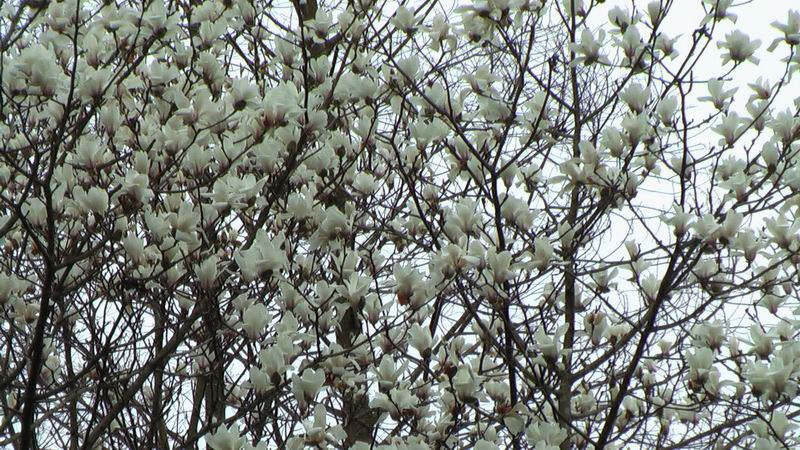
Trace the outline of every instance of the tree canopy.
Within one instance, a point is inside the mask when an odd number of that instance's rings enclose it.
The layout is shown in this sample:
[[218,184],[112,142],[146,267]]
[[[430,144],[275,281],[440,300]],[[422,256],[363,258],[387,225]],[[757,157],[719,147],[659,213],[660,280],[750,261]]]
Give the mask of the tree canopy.
[[[331,448],[373,449],[787,449],[799,446],[800,315],[800,103],[794,74],[800,67],[800,11],[780,11],[770,43],[751,38],[733,0],[694,0],[698,16],[681,16],[677,0],[606,2],[602,0],[346,0],[18,0],[0,4],[0,389],[0,446],[18,449],[209,448],[217,450]],[[773,74],[758,70],[764,54],[779,56],[782,66]]]

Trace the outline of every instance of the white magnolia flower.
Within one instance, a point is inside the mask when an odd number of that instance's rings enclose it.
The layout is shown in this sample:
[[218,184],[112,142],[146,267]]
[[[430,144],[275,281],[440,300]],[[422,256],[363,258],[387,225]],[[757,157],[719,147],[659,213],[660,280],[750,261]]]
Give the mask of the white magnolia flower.
[[305,369],[300,376],[296,375],[292,375],[292,392],[300,405],[306,405],[315,398],[325,383],[325,374],[323,370]]
[[647,4],[646,11],[651,23],[656,27],[660,23],[664,13],[664,2],[660,0],[652,0]]
[[392,24],[397,28],[407,34],[413,34],[417,29],[416,19],[413,12],[404,6],[400,6],[396,11],[391,21]]
[[544,357],[546,361],[555,362],[559,356],[560,357],[562,352],[561,347],[561,336],[566,331],[562,328],[559,328],[554,335],[548,335],[541,326],[535,333],[536,348]]
[[723,244],[728,244],[738,232],[741,225],[744,219],[744,215],[732,209],[731,209],[726,212],[725,217],[718,231],[718,237]]
[[758,305],[766,308],[769,312],[773,314],[777,314],[778,310],[785,300],[785,298],[781,296],[776,295],[769,293],[771,294],[766,294],[758,301]]
[[589,337],[593,345],[599,345],[608,327],[605,313],[601,311],[591,313],[584,315],[584,326],[586,333]]
[[770,438],[774,434],[780,439],[784,439],[787,432],[797,428],[797,424],[793,423],[783,412],[777,410],[770,413],[771,417],[765,421],[764,419],[758,419],[751,423],[750,426],[751,430],[760,438]]
[[768,170],[773,171],[777,168],[777,165],[780,159],[780,153],[777,144],[773,141],[769,141],[764,144],[761,152],[761,156]]
[[773,339],[769,334],[764,332],[757,324],[753,324],[750,328],[750,333],[752,348],[753,352],[760,358],[763,360],[767,360],[774,350],[774,344]]
[[541,237],[537,237],[534,241],[534,246],[533,265],[537,270],[543,271],[548,268],[550,263],[554,256],[554,250],[548,239]]
[[242,318],[244,330],[249,339],[254,340],[258,338],[262,333],[267,324],[271,322],[272,318],[267,309],[262,303],[254,303],[246,308]]
[[354,272],[350,274],[348,279],[344,280],[342,285],[337,288],[338,293],[347,300],[354,310],[358,310],[361,301],[367,293],[372,279]]
[[562,0],[562,6],[564,9],[567,16],[573,15],[580,17],[584,17],[588,12],[586,7],[585,0]]
[[609,10],[608,15],[609,20],[612,24],[620,29],[620,32],[623,32],[633,23],[630,11],[619,6],[615,6]]
[[474,373],[469,365],[462,365],[457,371],[452,381],[455,391],[459,399],[466,402],[471,402],[477,399],[477,395],[480,390],[480,377]]
[[773,358],[769,365],[759,361],[754,362],[749,361],[745,370],[744,375],[750,383],[755,397],[765,397],[773,400],[784,394],[792,396],[796,395],[798,387],[796,383],[792,379],[796,372],[793,364],[786,365],[781,358]]
[[574,63],[577,64],[591,65],[595,63],[610,64],[610,60],[601,52],[605,38],[605,30],[599,30],[596,39],[590,29],[584,28],[581,33],[581,38],[579,43],[570,44],[570,49],[577,54]]
[[725,89],[723,80],[713,79],[708,81],[707,86],[709,94],[708,96],[699,97],[698,100],[703,101],[708,101],[712,103],[717,110],[725,110],[727,109],[734,94],[735,94],[739,88]]
[[617,44],[623,52],[625,57],[624,65],[631,67],[632,66],[641,66],[645,63],[644,56],[645,44],[637,27],[632,25],[628,27],[624,32],[621,40],[619,40]]
[[602,145],[609,150],[610,154],[616,158],[622,157],[625,153],[626,143],[622,133],[617,129],[613,127],[608,127],[603,130],[601,140]]
[[768,218],[764,220],[770,240],[783,249],[789,249],[793,243],[797,242],[799,237],[797,233],[800,228],[800,220],[796,219],[790,224],[784,216],[780,215],[776,219]]
[[251,367],[249,370],[249,379],[254,391],[258,394],[263,394],[267,392],[272,385],[270,379],[266,373],[256,367]]
[[443,42],[447,42],[448,49],[453,50],[457,43],[457,38],[450,32],[449,25],[447,18],[441,14],[437,14],[433,19],[430,26],[429,31],[431,39],[431,49],[435,51],[440,51]]
[[756,50],[760,47],[761,40],[751,40],[749,36],[739,30],[736,30],[726,35],[725,41],[718,41],[718,47],[727,50],[721,57],[723,65],[730,61],[738,64],[745,61],[749,61],[758,65],[759,59],[754,56]]
[[789,145],[800,137],[800,118],[794,116],[792,112],[788,110],[784,110],[777,114],[770,123],[769,126],[784,145]]
[[499,450],[499,448],[495,443],[488,441],[484,439],[479,439],[481,440],[478,440],[473,448],[476,450]]
[[656,107],[656,113],[659,119],[664,126],[671,126],[673,122],[675,113],[677,110],[678,104],[678,100],[676,96],[670,96],[660,100]]
[[55,54],[48,48],[39,44],[26,47],[15,60],[16,68],[23,73],[32,85],[37,87],[43,95],[51,96],[56,92],[64,75],[58,65]]
[[516,275],[512,267],[512,256],[510,252],[506,251],[498,253],[493,249],[488,250],[486,256],[486,260],[489,271],[492,275],[493,279],[496,283],[501,284],[511,279]]
[[98,187],[93,186],[87,191],[80,187],[76,187],[73,191],[73,197],[84,211],[91,212],[100,215],[105,213],[109,206],[109,196],[106,190]]
[[732,247],[742,252],[741,253],[749,263],[752,263],[763,246],[762,242],[758,239],[753,231],[749,229],[746,229],[739,232],[731,243]]
[[650,94],[649,88],[639,83],[630,84],[620,93],[619,98],[636,114],[643,112],[648,102]]
[[406,412],[414,410],[418,401],[411,392],[406,389],[402,389],[392,388],[388,394],[380,393],[376,394],[374,398],[370,402],[370,407],[379,409],[390,413],[393,418],[397,419]]
[[395,387],[405,369],[405,366],[397,367],[395,360],[391,355],[384,355],[381,359],[379,366],[374,371],[378,378],[379,388],[381,392],[386,392]]
[[673,59],[680,55],[676,47],[676,38],[671,37],[663,33],[659,33],[656,39],[656,45],[655,43],[656,50],[660,51],[664,56]]
[[215,450],[239,450],[243,447],[245,440],[240,434],[239,429],[237,424],[235,424],[228,428],[223,425],[218,428],[214,434],[208,435],[205,436],[205,440],[209,447]]
[[772,51],[782,42],[786,42],[788,45],[793,46],[800,44],[800,11],[790,10],[788,13],[788,18],[785,24],[775,20],[771,25],[781,31],[785,35],[782,39],[778,38],[769,46],[768,50]]
[[690,379],[703,385],[708,378],[708,376],[712,369],[715,358],[712,349],[705,347],[697,348],[693,353],[689,353],[686,358],[686,361],[690,369],[689,374]]
[[660,287],[660,280],[652,273],[640,279],[640,283],[642,291],[645,297],[648,301],[653,302],[657,300]]
[[711,129],[722,136],[721,145],[732,146],[738,139],[746,129],[747,125],[744,119],[740,118],[736,112],[731,112],[724,116],[721,122]]
[[218,269],[217,267],[219,259],[216,255],[212,255],[207,258],[197,267],[196,272],[200,286],[207,290],[213,286],[218,274]]
[[507,196],[503,202],[501,208],[501,213],[504,219],[510,223],[515,225],[526,232],[531,227],[536,215],[529,208],[527,202],[512,196]]
[[733,0],[703,0],[710,12],[705,20],[707,22],[712,20],[719,21],[726,19],[730,19],[734,23],[737,19],[737,15],[729,11],[729,10],[733,4]]
[[425,355],[429,355],[433,345],[433,340],[430,331],[427,327],[423,327],[418,323],[414,323],[408,331],[409,335],[408,340],[410,345],[418,351],[424,357]]
[[725,329],[719,321],[712,322],[704,322],[693,326],[691,330],[691,335],[693,339],[693,345],[697,347],[707,347],[713,350],[718,351],[726,339]]
[[674,227],[674,234],[679,237],[683,236],[688,231],[692,225],[692,221],[695,217],[693,214],[686,212],[676,203],[672,205],[673,212],[671,216],[664,216],[663,220],[670,225]]
[[556,422],[539,422],[535,421],[525,430],[526,437],[531,445],[538,449],[540,448],[540,443],[557,448],[567,437],[567,432],[560,427]]
[[269,376],[271,382],[280,377],[288,368],[286,364],[286,357],[280,345],[275,345],[259,351],[259,360],[265,374]]
[[628,141],[632,148],[634,147],[644,139],[650,135],[652,129],[648,122],[646,114],[642,113],[640,114],[632,115],[628,115],[624,117],[621,124],[627,135]]

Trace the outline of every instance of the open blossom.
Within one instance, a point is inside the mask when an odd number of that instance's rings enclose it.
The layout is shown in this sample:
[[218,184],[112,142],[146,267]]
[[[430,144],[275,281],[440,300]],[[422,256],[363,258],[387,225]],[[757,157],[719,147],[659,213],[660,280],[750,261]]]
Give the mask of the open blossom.
[[[622,121],[622,127],[626,133],[629,142],[632,147],[636,146],[638,144],[652,132],[652,128],[648,123],[646,114],[642,113],[625,116]],[[642,101],[641,96],[637,101]]]
[[382,359],[375,371],[376,376],[378,377],[379,387],[382,392],[386,392],[395,386],[406,367],[397,367],[395,360],[391,355],[385,355]]
[[800,229],[800,220],[795,219],[791,224],[782,214],[775,219],[769,218],[764,220],[765,222],[769,238],[780,247],[785,249],[789,248],[800,239],[798,232]]
[[581,33],[581,38],[579,43],[570,44],[570,49],[578,54],[574,63],[581,63],[588,66],[595,63],[608,64],[610,63],[607,56],[602,53],[603,42],[605,38],[605,30],[600,30],[595,38],[591,30],[584,28]]
[[459,368],[453,378],[453,383],[457,396],[464,401],[470,402],[478,399],[476,396],[480,389],[480,379],[469,366],[466,365]]
[[752,40],[744,33],[739,30],[736,30],[731,33],[726,35],[725,41],[718,42],[718,46],[722,49],[728,50],[722,56],[722,63],[725,64],[730,61],[737,63],[741,63],[748,60],[754,64],[758,64],[759,59],[754,56],[755,52],[760,46],[760,40]]
[[624,32],[633,22],[630,11],[629,11],[618,6],[614,6],[609,12],[608,15],[609,21],[614,25],[619,28],[621,32]]
[[378,393],[370,402],[370,407],[379,409],[390,413],[395,418],[399,418],[402,414],[415,408],[417,401],[413,395],[406,389],[399,389],[395,388],[390,390],[388,394]]
[[416,19],[413,12],[404,6],[400,6],[396,11],[392,20],[393,25],[404,32],[408,34],[413,34],[417,29],[416,23]]
[[671,216],[665,216],[664,221],[674,227],[674,234],[679,237],[683,236],[688,231],[692,224],[694,217],[691,213],[685,212],[678,204],[673,204]]
[[238,425],[235,424],[229,428],[223,425],[223,426],[218,427],[214,434],[205,435],[205,440],[209,447],[215,450],[240,450],[246,440],[240,435]]
[[726,110],[734,94],[735,94],[739,88],[725,89],[724,82],[725,81],[714,79],[708,81],[707,86],[709,94],[710,95],[701,97],[698,100],[705,101],[710,101],[717,110]]
[[491,249],[487,252],[486,259],[488,268],[492,275],[492,277],[496,283],[503,283],[514,277],[515,273],[512,267],[512,255],[509,251],[497,252]]
[[733,0],[703,0],[709,10],[711,11],[706,18],[706,21],[714,20],[715,21],[720,21],[726,19],[736,22],[738,16],[730,10],[733,5]]
[[[756,450],[799,447],[800,316],[800,96],[800,13],[771,1],[692,0],[699,15],[680,16],[678,1],[499,0],[390,2],[297,0],[149,1],[22,0],[0,4],[0,322],[6,429],[27,449],[73,441],[90,448],[204,446],[214,450],[323,449],[532,448],[713,448],[722,437]],[[755,36],[754,6],[773,13],[772,37]],[[759,37],[779,54],[761,60]]]
[[274,272],[282,268],[288,262],[285,251],[279,247],[284,238],[280,235],[271,240],[267,236],[263,230],[260,230],[252,246],[248,250],[239,251],[233,256],[238,265],[244,278],[249,281],[254,279],[265,272]]
[[98,187],[92,187],[87,190],[79,187],[73,191],[73,196],[83,210],[97,214],[101,214],[105,213],[109,206],[109,197],[107,191]]
[[711,129],[722,136],[720,143],[729,146],[733,145],[741,135],[742,132],[745,128],[745,124],[742,118],[740,118],[736,112],[730,112],[724,117],[720,123]]
[[562,350],[561,349],[560,336],[564,333],[565,329],[558,329],[554,335],[548,334],[543,328],[539,328],[535,333],[536,345],[537,350],[543,355],[546,361],[554,362],[561,354]]
[[607,329],[608,325],[605,313],[600,311],[587,314],[584,318],[584,324],[585,330],[593,345],[599,345]]
[[302,375],[292,375],[292,391],[300,405],[306,405],[315,398],[321,389],[325,381],[325,373],[321,370],[307,369],[302,372]]
[[646,8],[647,14],[650,20],[654,25],[660,22],[664,13],[664,4],[659,0],[653,0],[648,3]]
[[642,66],[645,62],[645,46],[637,26],[634,25],[627,27],[622,36],[622,39],[617,42],[617,44],[623,52],[625,56],[624,64],[629,67]]
[[425,300],[426,291],[422,276],[419,271],[412,267],[396,264],[393,268],[393,272],[395,279],[395,291],[398,298],[398,302],[402,305],[408,304],[415,308],[420,307]]
[[638,83],[631,83],[620,94],[620,99],[627,104],[630,109],[637,114],[643,112],[648,102],[650,94],[648,87]]
[[795,370],[792,365],[786,365],[781,358],[774,358],[769,365],[759,361],[753,362],[748,362],[745,374],[753,392],[756,397],[764,397],[770,399],[776,399],[780,396],[787,394],[794,396],[797,392],[797,386],[795,382],[791,380]]
[[712,350],[706,347],[702,347],[689,354],[686,359],[690,369],[689,376],[692,380],[699,382],[702,386],[708,378],[710,372],[711,372],[714,361],[714,354]]
[[34,45],[25,49],[16,59],[17,69],[24,74],[27,74],[29,82],[34,86],[38,88],[43,95],[54,95],[62,80],[63,74],[59,68],[55,56],[51,50],[41,45]]
[[784,34],[784,38],[776,38],[767,50],[772,51],[782,42],[786,42],[788,45],[793,46],[800,44],[800,11],[790,10],[788,13],[788,17],[786,22],[774,21],[771,25],[779,30]]
[[344,280],[343,285],[339,286],[338,290],[339,294],[347,300],[353,308],[357,308],[360,302],[369,290],[371,279],[353,272],[348,279]]

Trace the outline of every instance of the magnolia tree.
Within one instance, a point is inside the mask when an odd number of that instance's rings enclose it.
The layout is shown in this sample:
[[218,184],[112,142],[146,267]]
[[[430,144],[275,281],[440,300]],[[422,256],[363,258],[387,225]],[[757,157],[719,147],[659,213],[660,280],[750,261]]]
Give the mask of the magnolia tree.
[[[241,449],[314,448],[452,449],[793,448],[799,445],[800,324],[797,320],[800,250],[800,113],[791,74],[800,67],[800,12],[781,13],[774,23],[774,43],[751,39],[731,0],[696,0],[697,17],[674,16],[677,0],[609,5],[600,0],[443,2],[192,0],[17,0],[0,6],[0,334],[0,446],[18,449],[181,448]],[[753,80],[758,57],[768,51],[783,63],[775,75]]]

